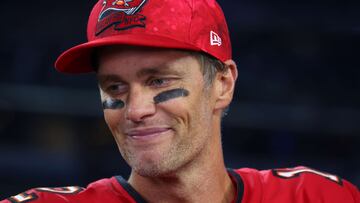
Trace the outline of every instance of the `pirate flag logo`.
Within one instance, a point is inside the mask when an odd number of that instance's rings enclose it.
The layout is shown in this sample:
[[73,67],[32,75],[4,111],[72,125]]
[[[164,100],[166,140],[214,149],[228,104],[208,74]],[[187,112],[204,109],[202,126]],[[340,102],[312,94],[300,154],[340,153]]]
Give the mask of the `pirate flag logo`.
[[112,27],[116,30],[123,30],[135,27],[145,27],[145,22],[146,17],[142,15],[137,13],[141,8],[145,4],[146,0],[118,0],[112,1],[104,0],[102,4],[102,8],[99,15],[95,34],[97,36],[107,29]]

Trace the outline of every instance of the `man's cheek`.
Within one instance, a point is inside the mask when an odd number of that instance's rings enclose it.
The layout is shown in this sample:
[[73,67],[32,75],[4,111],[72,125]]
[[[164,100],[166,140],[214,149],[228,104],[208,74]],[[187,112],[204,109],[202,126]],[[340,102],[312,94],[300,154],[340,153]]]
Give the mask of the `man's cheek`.
[[112,133],[116,133],[115,132],[119,126],[120,122],[124,122],[122,121],[121,120],[121,114],[118,114],[120,113],[116,111],[106,110],[104,112],[104,118],[106,123],[108,127],[111,131]]

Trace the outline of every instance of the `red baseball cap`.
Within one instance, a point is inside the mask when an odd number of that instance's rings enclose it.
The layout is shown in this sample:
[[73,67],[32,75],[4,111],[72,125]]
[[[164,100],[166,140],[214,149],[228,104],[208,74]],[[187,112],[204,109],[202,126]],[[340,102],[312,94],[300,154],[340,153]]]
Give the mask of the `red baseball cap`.
[[116,45],[125,45],[167,48],[201,51],[207,53],[224,62],[225,61],[232,58],[231,44],[227,24],[221,8],[215,0],[100,0],[95,5],[89,17],[87,32],[88,42],[79,45],[69,49],[60,55],[55,64],[56,69],[61,72],[68,73],[85,73],[94,71],[91,58],[94,48],[103,46]]

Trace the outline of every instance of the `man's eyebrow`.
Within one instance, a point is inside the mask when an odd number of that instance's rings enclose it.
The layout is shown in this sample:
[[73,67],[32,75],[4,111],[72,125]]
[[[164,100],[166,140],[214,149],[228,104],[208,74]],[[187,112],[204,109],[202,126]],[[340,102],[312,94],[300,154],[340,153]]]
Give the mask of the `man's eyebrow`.
[[[162,65],[154,68],[153,67],[147,68],[142,69],[136,73],[136,77],[140,78],[143,77],[150,75],[157,75],[172,74],[179,75],[181,76],[185,74],[177,70],[168,68],[167,65]],[[121,82],[125,81],[121,76],[114,74],[99,74],[98,73],[97,78],[99,84],[103,84],[107,82],[112,82],[116,81]]]
[[171,74],[182,75],[184,74],[179,71],[174,69],[171,69],[166,65],[165,64],[157,67],[152,67],[141,69],[138,73],[137,71],[136,75],[138,78],[144,77],[150,75],[156,75]]
[[108,74],[104,75],[97,75],[97,79],[100,85],[101,84],[108,82],[119,81],[123,81],[123,80],[120,76],[113,74]]

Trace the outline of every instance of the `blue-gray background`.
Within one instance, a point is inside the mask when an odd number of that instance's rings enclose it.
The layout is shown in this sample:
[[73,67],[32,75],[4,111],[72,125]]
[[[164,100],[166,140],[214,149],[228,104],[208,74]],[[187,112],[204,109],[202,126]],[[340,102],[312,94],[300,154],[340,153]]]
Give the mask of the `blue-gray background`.
[[[231,168],[248,167],[262,169],[303,165],[336,174],[356,184],[360,184],[359,142],[360,134],[360,61],[360,7],[359,3],[348,1],[306,1],[220,0],[230,27],[235,60],[239,66],[239,76],[234,100],[229,113],[223,124],[223,142],[226,164]],[[52,1],[39,0],[35,1],[1,1],[0,68],[0,199],[34,187],[78,185],[85,186],[96,179],[118,175],[128,176],[129,168],[123,161],[103,120],[98,92],[94,75],[71,76],[58,73],[53,67],[56,57],[64,50],[85,40],[87,16],[95,1]]]

